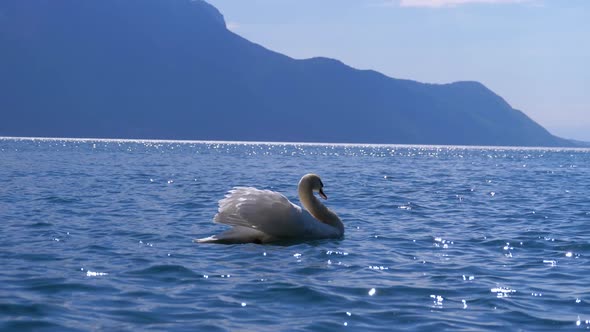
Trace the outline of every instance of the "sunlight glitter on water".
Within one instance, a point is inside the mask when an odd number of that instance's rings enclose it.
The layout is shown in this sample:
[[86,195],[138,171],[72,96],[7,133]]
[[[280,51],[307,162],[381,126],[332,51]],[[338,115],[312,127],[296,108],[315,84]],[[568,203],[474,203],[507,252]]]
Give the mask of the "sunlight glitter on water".
[[443,303],[444,299],[441,295],[435,295],[433,294],[429,296],[431,297],[429,298],[433,299],[433,303],[432,307],[437,308],[441,308],[443,307]]
[[509,295],[516,292],[516,290],[508,288],[509,287],[495,287],[497,288],[493,288],[490,290],[492,293],[496,293],[496,295],[498,298],[502,298],[509,297]]
[[558,266],[557,265],[558,262],[555,260],[543,260],[543,263],[548,265],[552,267]]
[[[56,330],[85,330],[91,313],[96,329],[111,329],[125,321],[129,330],[171,330],[192,327],[196,330],[258,330],[261,326],[300,331],[333,330],[344,324],[354,330],[381,331],[393,327],[400,330],[542,330],[571,329],[577,320],[584,329],[590,302],[585,300],[590,277],[587,273],[589,253],[587,226],[590,216],[587,202],[590,174],[590,152],[518,148],[394,147],[343,145],[151,142],[0,140],[0,212],[5,238],[0,243],[0,257],[8,268],[0,270],[0,291],[6,310],[0,310],[3,323],[20,324],[24,320],[43,324],[48,311]],[[319,172],[332,194],[326,205],[340,215],[347,231],[342,239],[273,246],[245,245],[215,246],[195,245],[191,239],[224,230],[212,221],[218,202],[232,186],[253,186],[278,191],[297,204],[297,183],[303,172]],[[108,306],[88,305],[77,293],[82,292]],[[80,266],[92,266],[92,271],[80,270]]]

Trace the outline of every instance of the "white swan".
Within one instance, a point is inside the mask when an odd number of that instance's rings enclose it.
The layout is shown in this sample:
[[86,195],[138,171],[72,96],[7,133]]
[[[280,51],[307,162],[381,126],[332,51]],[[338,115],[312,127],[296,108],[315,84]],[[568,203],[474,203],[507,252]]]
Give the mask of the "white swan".
[[214,222],[228,225],[233,227],[220,234],[195,240],[200,243],[222,243],[226,244],[247,243],[266,243],[284,240],[293,241],[342,237],[344,233],[344,227],[339,217],[320,202],[312,193],[317,192],[324,199],[328,199],[323,190],[323,183],[317,174],[307,174],[301,178],[298,187],[299,198],[304,209],[292,203],[282,194],[268,190],[261,190],[249,187],[236,187],[227,194],[224,199],[219,201],[219,209],[214,218]]

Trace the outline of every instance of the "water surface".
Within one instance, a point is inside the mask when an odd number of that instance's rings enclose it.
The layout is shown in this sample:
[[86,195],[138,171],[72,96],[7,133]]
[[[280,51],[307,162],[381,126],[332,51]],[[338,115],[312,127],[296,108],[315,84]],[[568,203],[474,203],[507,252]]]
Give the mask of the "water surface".
[[[590,329],[590,150],[277,144],[234,144],[214,142],[191,142],[0,139],[0,330],[187,330],[228,331],[439,330],[555,330]],[[342,217],[347,231],[343,240],[328,240],[289,245],[197,245],[192,240],[225,230],[225,226],[211,223],[219,201],[232,186],[252,186],[279,191],[298,204],[296,182],[308,171],[322,175],[329,206]]]

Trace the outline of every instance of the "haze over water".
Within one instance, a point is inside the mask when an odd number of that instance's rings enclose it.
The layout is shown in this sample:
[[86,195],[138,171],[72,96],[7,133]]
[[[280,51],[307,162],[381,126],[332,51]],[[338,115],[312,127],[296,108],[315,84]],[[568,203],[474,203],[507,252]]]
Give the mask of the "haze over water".
[[[458,147],[338,145],[37,139],[0,139],[0,262],[0,329],[97,330],[162,330],[255,331],[412,330],[557,330],[590,329],[590,200],[590,150]],[[232,186],[251,186],[279,191],[298,204],[296,185],[300,177],[309,171],[320,174],[325,185],[326,203],[345,223],[345,238],[288,245],[198,245],[191,240],[214,234],[226,228],[212,223],[219,201]]]

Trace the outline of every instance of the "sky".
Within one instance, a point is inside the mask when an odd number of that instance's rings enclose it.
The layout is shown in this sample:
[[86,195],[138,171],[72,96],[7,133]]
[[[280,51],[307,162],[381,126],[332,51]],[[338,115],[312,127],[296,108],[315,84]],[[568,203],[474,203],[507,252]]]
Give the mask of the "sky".
[[447,83],[466,80],[479,81],[554,134],[562,137],[590,141],[590,0],[206,0],[221,11],[230,30],[262,46],[298,59],[320,56],[335,58],[355,68],[376,70],[390,77],[408,79],[429,83]]

